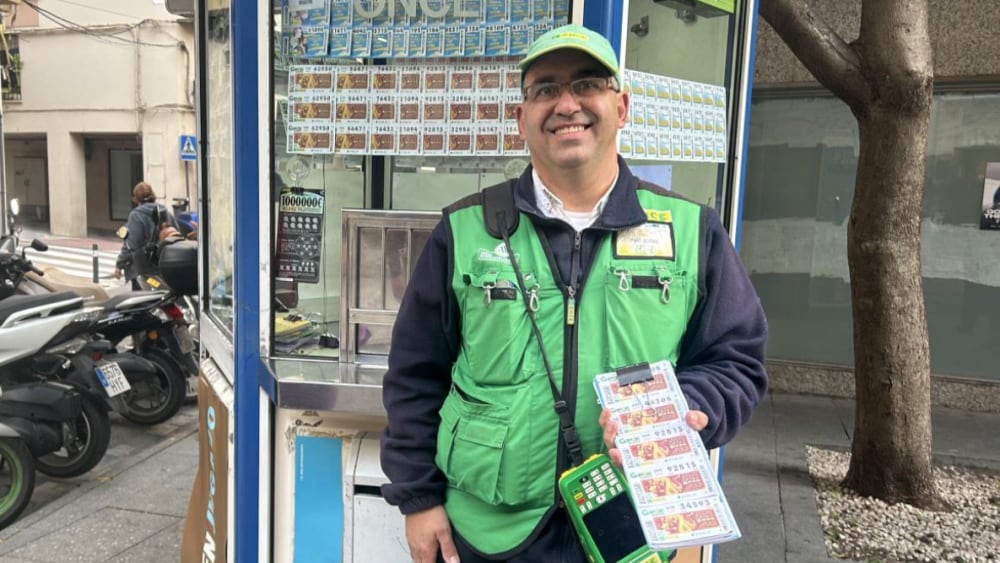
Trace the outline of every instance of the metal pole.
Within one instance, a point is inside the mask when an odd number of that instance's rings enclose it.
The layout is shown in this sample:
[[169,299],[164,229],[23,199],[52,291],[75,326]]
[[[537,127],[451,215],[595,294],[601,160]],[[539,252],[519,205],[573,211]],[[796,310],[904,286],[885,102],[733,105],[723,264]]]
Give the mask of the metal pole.
[[[1,232],[5,233],[9,230],[8,221],[8,204],[6,184],[6,161],[5,134],[3,124],[4,116],[2,96],[0,96],[0,226],[3,226]],[[0,26],[0,33],[4,30]]]
[[92,243],[92,263],[93,265],[92,280],[95,284],[99,283],[99,247],[97,243]]

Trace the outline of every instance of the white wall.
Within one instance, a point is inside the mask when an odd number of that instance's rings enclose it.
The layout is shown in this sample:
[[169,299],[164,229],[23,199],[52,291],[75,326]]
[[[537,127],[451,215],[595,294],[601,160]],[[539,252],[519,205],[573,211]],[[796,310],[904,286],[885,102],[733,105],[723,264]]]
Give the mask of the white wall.
[[[69,31],[40,15],[37,27],[25,28],[16,26],[22,61],[22,100],[4,103],[4,134],[47,138],[48,146],[51,229],[54,235],[85,236],[88,227],[85,190],[108,190],[107,185],[86,185],[84,181],[82,140],[89,137],[139,138],[143,144],[145,176],[169,205],[169,197],[191,195],[193,205],[196,193],[194,166],[180,162],[179,135],[196,133],[193,86],[195,67],[193,24],[167,13],[163,5],[147,0],[93,0],[72,4],[56,0],[39,0],[39,6],[67,20],[88,27],[87,32]],[[22,5],[17,10],[31,9]]]

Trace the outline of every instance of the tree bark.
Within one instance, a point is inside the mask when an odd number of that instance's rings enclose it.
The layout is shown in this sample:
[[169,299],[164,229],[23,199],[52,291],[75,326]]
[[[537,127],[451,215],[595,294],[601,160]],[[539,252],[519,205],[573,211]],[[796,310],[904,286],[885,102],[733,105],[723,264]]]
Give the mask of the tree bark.
[[760,12],[814,76],[850,107],[859,124],[860,152],[855,191],[848,228],[848,259],[851,283],[854,332],[856,411],[851,463],[843,485],[866,496],[933,509],[945,508],[932,479],[932,450],[929,347],[921,274],[920,229],[927,138],[934,75],[927,17],[927,0],[862,0],[861,27],[857,41],[847,43],[815,16],[805,0],[761,0]]

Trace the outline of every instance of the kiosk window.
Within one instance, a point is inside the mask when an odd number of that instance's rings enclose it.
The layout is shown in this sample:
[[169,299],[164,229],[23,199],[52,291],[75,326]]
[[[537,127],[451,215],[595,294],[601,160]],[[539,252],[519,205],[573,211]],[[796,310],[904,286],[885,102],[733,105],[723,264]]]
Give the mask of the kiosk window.
[[207,257],[205,296],[208,314],[230,336],[233,331],[233,281],[234,193],[232,173],[233,160],[232,113],[232,73],[230,51],[230,2],[225,0],[210,3],[205,23],[207,28],[206,57],[204,96],[203,133],[207,138],[205,159],[204,182],[206,187],[205,216],[199,223],[200,235],[206,242],[205,253]]

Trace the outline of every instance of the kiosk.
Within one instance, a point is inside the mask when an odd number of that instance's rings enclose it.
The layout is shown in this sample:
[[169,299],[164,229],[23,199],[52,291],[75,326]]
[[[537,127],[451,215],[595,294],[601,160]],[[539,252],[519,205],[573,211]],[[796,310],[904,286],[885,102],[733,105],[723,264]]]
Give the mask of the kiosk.
[[[735,242],[738,238],[756,18],[756,0],[497,0],[170,0],[168,8],[193,16],[198,48],[200,236],[201,462],[184,535],[184,561],[409,561],[401,514],[381,499],[378,440],[385,418],[380,389],[394,317],[412,266],[445,204],[522,172],[529,161],[512,114],[521,99],[518,61],[535,35],[567,22],[583,24],[606,35],[618,49],[633,110],[618,147],[638,175],[719,210]],[[711,549],[682,551],[676,561],[709,560]]]

